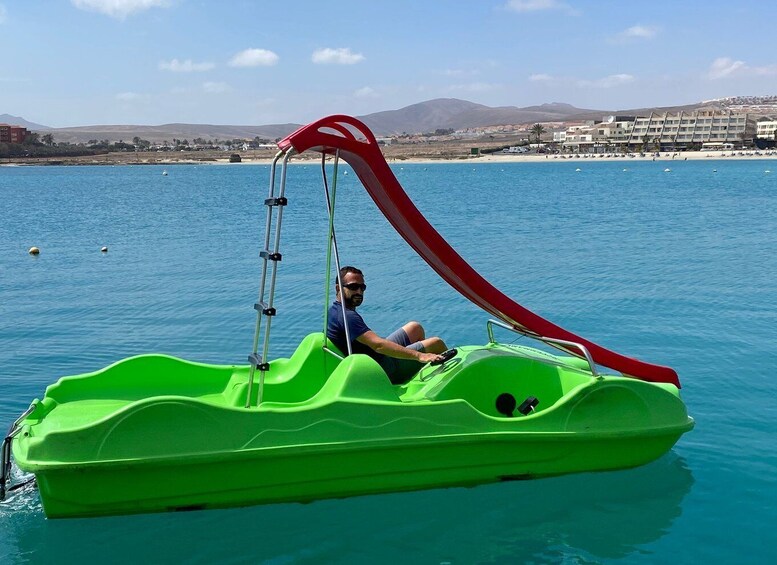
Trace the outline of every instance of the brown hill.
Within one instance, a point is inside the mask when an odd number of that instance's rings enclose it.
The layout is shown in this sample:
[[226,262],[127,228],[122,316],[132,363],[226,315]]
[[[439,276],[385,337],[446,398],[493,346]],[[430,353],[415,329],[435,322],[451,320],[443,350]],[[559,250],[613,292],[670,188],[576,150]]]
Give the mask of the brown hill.
[[456,99],[435,99],[396,110],[375,113],[359,117],[377,135],[384,135],[433,132],[437,129],[459,129],[495,125],[528,123],[566,120],[571,115],[588,112],[596,113],[600,120],[603,111],[583,110],[567,104],[557,103],[521,108],[512,106],[500,107],[492,107]]

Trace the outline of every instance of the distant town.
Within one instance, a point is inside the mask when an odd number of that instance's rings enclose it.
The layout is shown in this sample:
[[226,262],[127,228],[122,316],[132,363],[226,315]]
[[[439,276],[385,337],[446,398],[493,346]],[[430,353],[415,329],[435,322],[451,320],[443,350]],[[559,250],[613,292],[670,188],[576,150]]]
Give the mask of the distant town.
[[[479,152],[516,154],[528,152],[577,153],[625,153],[655,151],[694,151],[740,149],[772,149],[777,141],[777,96],[759,97],[735,97],[702,102],[702,109],[626,114],[614,114],[595,119],[579,119],[457,128],[438,128],[431,132],[377,137],[378,142],[386,147],[413,146],[412,156],[455,158],[463,142]],[[78,143],[58,141],[50,131],[31,131],[22,125],[0,124],[0,157],[8,160],[62,157],[88,157],[111,153],[138,154],[174,152],[206,152],[217,157],[219,152],[232,154],[244,152],[273,151],[277,140],[256,136],[250,139],[237,138],[224,140],[195,137],[191,140],[175,138],[154,142],[135,136],[130,140],[93,139]],[[456,151],[432,150],[432,146],[444,147],[458,145]]]

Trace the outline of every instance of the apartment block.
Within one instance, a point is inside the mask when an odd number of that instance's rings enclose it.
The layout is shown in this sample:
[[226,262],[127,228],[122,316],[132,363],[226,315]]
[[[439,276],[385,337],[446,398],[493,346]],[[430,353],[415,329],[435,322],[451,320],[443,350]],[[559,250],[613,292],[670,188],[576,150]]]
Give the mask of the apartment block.
[[652,113],[648,116],[629,119],[618,119],[611,117],[602,122],[589,127],[584,131],[576,131],[577,135],[570,138],[569,129],[563,146],[568,149],[581,151],[618,149],[640,147],[660,148],[664,150],[686,149],[695,146],[709,146],[740,143],[745,139],[752,139],[756,134],[756,116],[748,113],[706,110],[702,111],[671,113]]
[[6,124],[0,124],[0,143],[22,143],[25,139],[28,133],[27,129],[23,127]]
[[740,113],[713,111],[697,111],[690,113],[669,113],[663,114],[653,113],[648,117],[637,118],[628,144],[635,144],[648,142],[685,149],[693,144],[718,144],[742,142],[743,139],[752,138],[755,133],[755,116],[745,113]]

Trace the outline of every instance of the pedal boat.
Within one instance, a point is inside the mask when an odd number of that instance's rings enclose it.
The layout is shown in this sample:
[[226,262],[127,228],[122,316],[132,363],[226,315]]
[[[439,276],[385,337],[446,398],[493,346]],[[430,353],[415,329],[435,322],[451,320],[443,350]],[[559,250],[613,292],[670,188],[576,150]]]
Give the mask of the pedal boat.
[[[143,355],[130,358],[93,373],[63,378],[50,387],[23,422],[13,444],[13,457],[20,468],[35,475],[46,515],[52,518],[211,508],[326,498],[461,485],[633,467],[652,461],[668,451],[692,424],[675,385],[593,373],[585,360],[522,346],[494,343],[459,348],[455,357],[438,367],[427,366],[405,385],[392,385],[379,365],[366,355],[351,355],[340,361],[325,352],[323,333],[309,334],[289,359],[276,359],[265,380],[264,399],[258,408],[245,409],[250,366],[205,365],[161,355]],[[538,401],[524,416],[516,406],[531,397]]]
[[[253,350],[248,365],[207,365],[156,354],[133,356],[96,372],[61,378],[13,424],[2,445],[0,499],[5,492],[13,457],[21,470],[35,475],[45,514],[50,518],[92,516],[238,506],[443,487],[625,468],[646,464],[666,453],[693,424],[680,397],[678,375],[670,368],[624,356],[568,332],[520,306],[491,286],[446,243],[409,200],[384,161],[373,135],[355,118],[335,115],[306,126],[282,141],[271,171],[266,235]],[[334,228],[334,184],[331,195],[326,181],[325,156],[334,153],[335,180],[339,156],[347,160],[390,223],[436,272],[455,289],[498,319],[487,322],[487,343],[446,351],[444,364],[426,366],[407,383],[394,386],[372,357],[339,351],[319,332],[308,335],[289,358],[268,359],[275,281],[281,256],[278,248],[288,157],[309,149],[321,152],[330,221],[326,279],[328,289],[333,249],[336,274],[340,268]],[[500,344],[494,338],[494,326],[552,345],[553,353],[526,345]],[[280,193],[275,193],[275,166],[283,155]]]

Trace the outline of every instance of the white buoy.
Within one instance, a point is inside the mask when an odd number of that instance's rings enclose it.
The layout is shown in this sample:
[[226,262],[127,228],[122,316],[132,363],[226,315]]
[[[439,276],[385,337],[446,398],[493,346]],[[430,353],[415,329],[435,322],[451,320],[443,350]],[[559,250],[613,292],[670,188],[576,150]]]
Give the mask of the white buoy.
[[162,172],[162,176],[168,176],[168,172],[166,170]]
[[29,249],[29,254],[32,255],[37,255],[40,253],[40,249],[37,247],[34,246]]
[[666,168],[665,170],[664,168],[664,172],[671,172],[671,169],[670,168]]
[[764,174],[767,174],[772,173],[770,172],[772,171],[768,170],[763,171],[766,173]]
[[108,252],[108,248],[107,246],[103,246],[101,249],[102,254],[103,253],[107,253]]
[[580,172],[582,170],[580,168],[576,168],[576,172]]
[[345,176],[349,175],[348,174],[348,171],[344,171],[343,174]]
[[624,167],[623,172],[627,172],[628,170],[629,169],[625,168]]
[[711,172],[716,173],[717,171],[717,169],[713,169],[713,171]]

